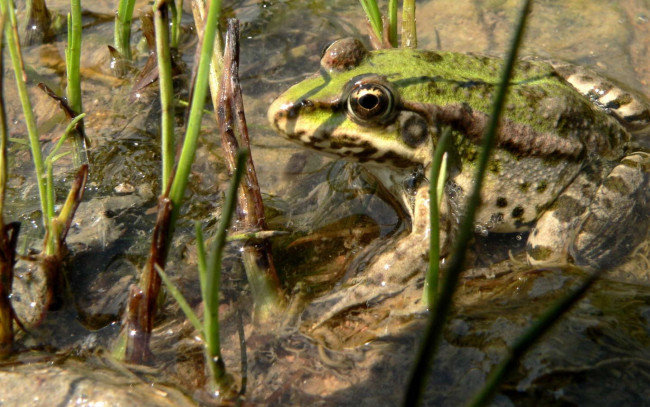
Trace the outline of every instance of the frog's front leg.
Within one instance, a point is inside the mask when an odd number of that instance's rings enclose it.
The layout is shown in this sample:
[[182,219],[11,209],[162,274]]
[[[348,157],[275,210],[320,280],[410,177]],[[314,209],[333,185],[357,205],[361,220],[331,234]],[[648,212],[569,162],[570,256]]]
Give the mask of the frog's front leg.
[[572,184],[541,217],[529,238],[527,248],[529,263],[537,265],[565,264],[570,256],[575,264],[599,269],[608,268],[615,264],[645,239],[650,225],[650,153],[638,152],[624,157],[618,165],[608,174],[597,188],[588,181],[588,175],[582,174]]
[[[372,305],[400,294],[406,289],[412,289],[418,285],[412,284],[409,280],[423,277],[428,267],[429,251],[429,193],[427,184],[417,190],[414,202],[416,203],[412,213],[412,230],[406,235],[401,235],[381,252],[372,258],[365,269],[359,270],[357,276],[345,282],[339,290],[316,300],[307,308],[305,316],[309,319],[315,320],[315,327],[322,324],[336,315],[353,308]],[[440,212],[440,235],[441,257],[445,256],[444,248],[449,247],[449,240],[450,219],[447,201],[443,199]]]

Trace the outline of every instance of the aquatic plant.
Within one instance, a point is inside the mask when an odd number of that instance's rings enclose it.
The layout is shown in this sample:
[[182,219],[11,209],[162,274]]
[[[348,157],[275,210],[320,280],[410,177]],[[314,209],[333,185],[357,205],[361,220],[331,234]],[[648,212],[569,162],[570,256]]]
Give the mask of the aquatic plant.
[[[10,300],[14,275],[14,266],[16,254],[16,247],[20,225],[19,221],[5,224],[4,212],[5,208],[6,187],[8,176],[7,153],[8,132],[4,99],[4,79],[0,77],[0,360],[12,354],[14,341],[14,326],[15,314]],[[4,59],[1,54],[4,48],[3,36],[6,19],[3,14],[0,20],[0,71],[4,71]]]
[[[149,341],[157,308],[157,302],[161,283],[157,267],[164,270],[167,255],[188,182],[191,167],[197,147],[199,131],[207,92],[208,73],[217,29],[217,23],[221,10],[221,1],[212,1],[209,7],[201,45],[201,52],[196,77],[194,82],[188,122],[182,148],[173,179],[159,200],[158,214],[148,261],[142,271],[138,287],[131,287],[130,301],[126,311],[122,332],[114,350],[115,355],[132,363],[142,363],[150,358]],[[167,140],[163,140],[166,157],[163,161],[167,161],[166,170],[171,171],[171,166],[168,161],[174,149],[170,149],[169,132],[166,133]],[[168,7],[164,0],[154,5],[158,7]],[[165,34],[158,32],[158,40]],[[172,112],[168,108],[164,114],[168,115]],[[173,120],[168,116],[166,120]]]
[[[12,0],[3,0],[0,4],[3,18],[8,18],[9,24],[4,25],[4,34],[11,58],[16,83],[28,132],[29,145],[30,145],[40,199],[42,222],[45,232],[43,253],[38,257],[34,258],[46,277],[48,293],[44,300],[46,309],[56,299],[62,294],[64,278],[62,268],[62,263],[66,254],[65,247],[65,239],[83,194],[88,174],[88,165],[84,164],[80,166],[70,188],[67,199],[57,215],[55,209],[56,199],[54,191],[53,165],[62,155],[57,155],[59,148],[83,118],[83,115],[68,115],[71,120],[56,146],[44,159],[42,153],[32,105],[28,93],[26,81],[27,76],[24,70],[24,65],[21,52],[14,6]],[[69,106],[60,98],[53,94],[43,84],[42,89],[59,101],[68,114]]]
[[[77,116],[83,112],[81,92],[80,64],[81,54],[82,26],[81,5],[79,0],[71,0],[70,3],[71,12],[67,14],[68,28],[68,34],[65,52],[67,85],[66,90],[67,103],[72,110],[72,117]],[[85,133],[83,130],[83,122],[81,122],[75,128],[73,135],[73,153],[74,163],[77,168],[88,161],[86,139]]]
[[126,59],[130,61],[132,57],[130,44],[131,28],[132,18],[136,0],[120,0],[119,3],[115,21],[114,36],[114,48]]

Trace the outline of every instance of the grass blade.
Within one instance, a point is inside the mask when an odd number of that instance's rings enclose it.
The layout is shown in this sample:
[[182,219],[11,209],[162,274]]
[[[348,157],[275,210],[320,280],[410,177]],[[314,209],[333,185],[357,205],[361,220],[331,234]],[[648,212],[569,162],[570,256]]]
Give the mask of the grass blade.
[[191,167],[196,150],[207,89],[209,71],[218,24],[218,20],[221,10],[221,0],[212,0],[210,4],[203,35],[200,60],[196,77],[190,110],[189,119],[177,171],[172,184],[169,196],[173,204],[173,208],[171,216],[171,226],[170,230],[173,234],[175,223],[178,216],[189,177]]
[[389,29],[388,38],[390,43],[393,47],[397,47],[397,22],[398,0],[389,0],[388,12],[389,24]]
[[169,31],[169,23],[168,0],[157,0],[154,6],[154,18],[156,41],[156,47],[159,75],[160,94],[161,106],[161,137],[162,171],[162,188],[163,194],[167,189],[173,169],[175,150],[173,89]]
[[204,300],[205,312],[204,320],[206,340],[210,359],[221,358],[220,348],[219,325],[219,318],[218,314],[219,304],[219,297],[221,270],[221,263],[226,241],[226,236],[229,229],[237,200],[237,191],[246,167],[245,165],[248,155],[248,151],[242,150],[237,153],[235,170],[233,174],[223,207],[215,239],[211,248],[206,269],[206,287]]
[[[65,49],[67,82],[66,91],[68,105],[73,109],[75,115],[79,115],[83,111],[81,94],[80,65],[82,30],[82,21],[80,0],[70,0],[71,11],[68,15],[68,42]],[[74,134],[73,141],[73,158],[74,164],[77,168],[88,161],[86,141],[84,133],[81,131]],[[82,129],[84,125],[80,125]]]
[[66,95],[68,99],[68,103],[77,115],[82,112],[81,86],[80,81],[80,73],[81,37],[82,26],[80,0],[70,0],[71,11],[68,15],[68,43],[65,51],[66,59],[66,66],[67,80]]
[[130,45],[130,39],[132,18],[135,4],[135,0],[120,0],[115,22],[114,39],[114,46],[126,60],[132,60]]
[[171,295],[178,303],[181,309],[186,316],[190,322],[199,333],[200,335],[204,337],[203,326],[200,321],[198,317],[184,297],[178,288],[172,282],[169,277],[159,265],[155,265],[156,270],[159,274],[166,286],[168,291]]
[[380,42],[383,40],[383,28],[382,17],[377,4],[376,0],[360,0],[361,5],[366,14],[375,35]]
[[423,300],[427,308],[430,308],[436,301],[438,293],[440,245],[439,222],[439,209],[442,196],[442,189],[446,176],[446,166],[445,153],[448,147],[451,137],[451,131],[448,127],[443,130],[442,135],[435,149],[431,165],[430,186],[429,192],[430,200],[430,243],[429,266],[423,290]]
[[404,48],[417,48],[417,38],[415,16],[415,0],[404,0],[403,4],[402,17],[402,24],[401,47]]
[[49,227],[51,219],[47,205],[48,200],[45,177],[45,168],[41,150],[38,132],[31,102],[29,96],[26,83],[27,79],[19,43],[18,32],[15,9],[12,0],[1,0],[0,5],[3,16],[9,16],[9,24],[5,24],[4,31],[5,29],[6,42],[11,58],[17,86],[25,120],[35,169],[43,219],[43,224],[46,229]]

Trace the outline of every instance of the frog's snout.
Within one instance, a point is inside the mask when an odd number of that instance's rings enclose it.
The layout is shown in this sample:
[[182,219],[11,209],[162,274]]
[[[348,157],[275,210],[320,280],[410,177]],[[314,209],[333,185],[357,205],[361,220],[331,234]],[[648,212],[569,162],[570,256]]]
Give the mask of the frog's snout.
[[294,129],[297,119],[303,114],[314,109],[314,104],[310,100],[304,99],[297,102],[288,102],[278,97],[271,105],[268,112],[268,119],[275,130],[291,137],[292,131],[289,129]]

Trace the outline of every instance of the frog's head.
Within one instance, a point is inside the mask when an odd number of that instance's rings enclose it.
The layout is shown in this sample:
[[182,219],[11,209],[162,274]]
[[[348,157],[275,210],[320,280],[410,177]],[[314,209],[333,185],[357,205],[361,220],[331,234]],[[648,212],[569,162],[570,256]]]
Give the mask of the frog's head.
[[358,39],[343,39],[333,43],[324,51],[319,72],[313,76],[294,86],[277,98],[270,107],[268,117],[274,128],[290,140],[327,154],[365,163],[372,163],[398,168],[409,168],[421,164],[425,165],[431,154],[430,119],[405,107],[403,90],[409,85],[409,81],[404,79],[404,73],[401,58],[408,59],[413,57],[408,51],[390,50],[369,52]]

